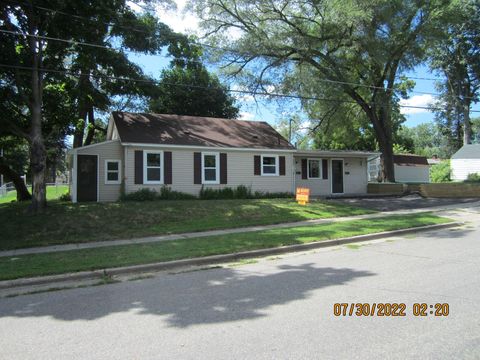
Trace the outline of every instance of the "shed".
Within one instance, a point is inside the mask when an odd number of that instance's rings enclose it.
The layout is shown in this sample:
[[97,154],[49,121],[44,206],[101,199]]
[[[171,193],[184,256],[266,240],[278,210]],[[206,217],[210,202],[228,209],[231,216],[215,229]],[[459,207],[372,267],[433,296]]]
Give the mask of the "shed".
[[462,181],[466,179],[469,174],[478,173],[480,174],[480,144],[468,144],[461,147],[456,153],[452,155],[451,160],[452,180]]

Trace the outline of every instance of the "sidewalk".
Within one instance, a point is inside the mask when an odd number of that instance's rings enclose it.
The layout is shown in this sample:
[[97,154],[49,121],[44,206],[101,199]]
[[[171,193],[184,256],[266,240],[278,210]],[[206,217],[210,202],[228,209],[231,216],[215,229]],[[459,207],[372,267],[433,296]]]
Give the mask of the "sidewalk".
[[28,248],[12,250],[0,251],[0,257],[18,256],[21,255],[46,253],[96,248],[113,246],[139,244],[184,239],[188,239],[219,235],[226,235],[230,234],[251,232],[274,229],[314,225],[353,220],[367,219],[382,217],[392,215],[400,215],[427,212],[441,212],[458,209],[459,210],[466,208],[475,208],[480,207],[480,201],[466,204],[458,204],[427,208],[380,212],[372,214],[333,218],[308,220],[304,221],[246,227],[198,232],[183,233],[170,235],[155,236],[129,239],[72,244]]

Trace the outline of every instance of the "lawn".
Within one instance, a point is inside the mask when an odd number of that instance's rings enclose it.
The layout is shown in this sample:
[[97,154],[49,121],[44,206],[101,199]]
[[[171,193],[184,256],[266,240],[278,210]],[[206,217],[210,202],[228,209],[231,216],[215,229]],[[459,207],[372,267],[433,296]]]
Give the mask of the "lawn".
[[254,232],[169,241],[153,243],[81,250],[10,257],[0,257],[0,280],[73,272],[149,263],[238,252],[257,249],[277,247],[286,245],[299,244],[364,234],[444,223],[452,220],[427,213],[391,216],[372,219],[356,220],[317,225],[269,230]]
[[371,213],[372,211],[346,205],[315,201],[306,206],[299,205],[291,199],[264,199],[260,200],[189,200],[165,201],[74,204],[56,201],[51,201],[45,214],[31,215],[25,211],[28,204],[12,203],[0,205],[0,219],[2,219],[2,228],[0,234],[0,250],[59,244],[133,238],[146,236],[229,228],[290,222],[312,219],[338,217]]
[[[68,191],[68,185],[50,185],[48,186],[47,187],[47,200],[53,200],[57,199],[62,195],[67,193]],[[10,191],[4,196],[0,197],[0,204],[9,203],[13,202],[11,201],[16,201],[16,191]]]

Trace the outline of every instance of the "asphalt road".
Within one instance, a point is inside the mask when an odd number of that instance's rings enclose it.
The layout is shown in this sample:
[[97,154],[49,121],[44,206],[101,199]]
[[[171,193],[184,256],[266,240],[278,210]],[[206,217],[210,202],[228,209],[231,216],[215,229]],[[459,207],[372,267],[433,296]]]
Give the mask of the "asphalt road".
[[[480,359],[480,210],[469,209],[462,216],[474,222],[462,228],[433,232],[375,242],[359,247],[343,247],[261,260],[257,263],[176,274],[158,274],[152,278],[107,285],[0,299],[0,359],[366,359],[445,358]],[[333,303],[406,303],[406,317],[351,316],[334,317]],[[449,316],[415,317],[412,312],[413,303],[449,303]]]

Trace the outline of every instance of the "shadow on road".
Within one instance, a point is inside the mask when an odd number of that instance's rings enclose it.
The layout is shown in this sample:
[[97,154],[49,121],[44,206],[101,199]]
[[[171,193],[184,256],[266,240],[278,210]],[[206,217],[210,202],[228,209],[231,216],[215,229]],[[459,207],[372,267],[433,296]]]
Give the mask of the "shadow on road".
[[52,317],[63,321],[84,320],[93,320],[117,313],[132,312],[139,314],[157,315],[165,318],[169,325],[175,327],[186,327],[196,324],[217,323],[256,318],[266,316],[267,309],[274,305],[281,305],[308,297],[310,292],[314,290],[347,283],[357,278],[376,275],[368,271],[359,271],[347,268],[316,267],[312,264],[305,264],[298,266],[276,266],[258,273],[237,268],[225,268],[163,276],[131,282],[126,282],[103,286],[53,292],[0,300],[0,317]]

